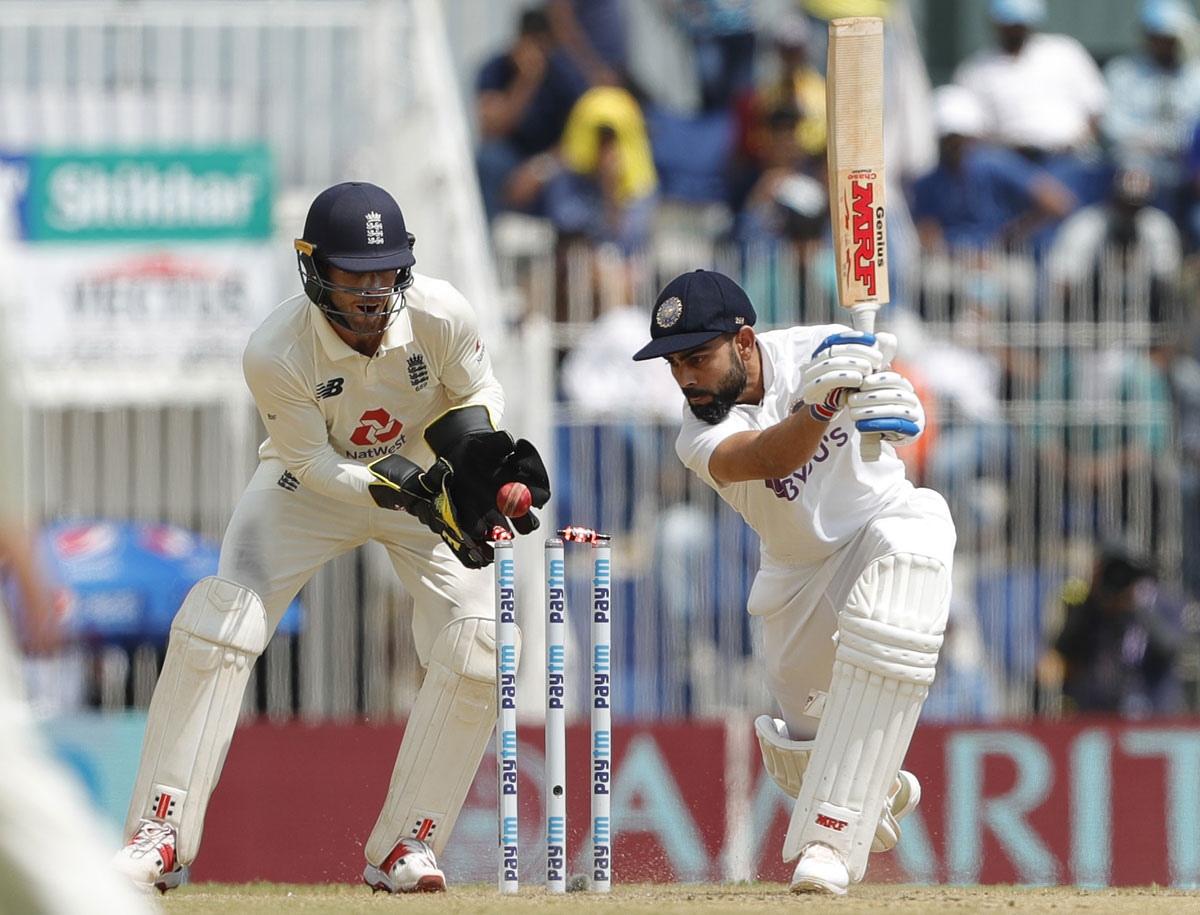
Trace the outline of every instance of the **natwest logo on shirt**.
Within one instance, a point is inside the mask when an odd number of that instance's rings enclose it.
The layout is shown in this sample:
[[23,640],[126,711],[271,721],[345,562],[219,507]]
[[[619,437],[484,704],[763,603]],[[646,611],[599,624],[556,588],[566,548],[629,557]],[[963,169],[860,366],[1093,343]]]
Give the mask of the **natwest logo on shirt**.
[[403,426],[402,422],[391,417],[385,409],[379,408],[365,411],[360,418],[359,425],[350,437],[351,442],[361,447],[372,445],[383,444],[390,442],[400,434]]

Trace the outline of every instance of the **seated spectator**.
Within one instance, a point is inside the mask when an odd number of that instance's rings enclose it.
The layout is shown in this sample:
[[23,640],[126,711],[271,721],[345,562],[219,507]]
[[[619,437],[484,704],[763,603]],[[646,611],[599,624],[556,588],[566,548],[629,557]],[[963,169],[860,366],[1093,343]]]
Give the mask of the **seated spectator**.
[[973,91],[984,105],[987,139],[1018,151],[1059,178],[1084,202],[1091,202],[1104,192],[1095,185],[1098,169],[1095,141],[1099,123],[1107,102],[1107,91],[1101,72],[1091,56],[1074,37],[1034,31],[1045,15],[1044,0],[989,0],[989,15],[996,43],[973,54],[955,71],[954,82]]
[[1036,278],[1029,258],[1024,255],[1042,243],[1043,234],[1075,205],[1071,192],[1047,172],[1011,150],[982,141],[986,117],[973,93],[960,86],[946,85],[934,91],[934,119],[939,137],[939,158],[936,168],[913,184],[911,211],[925,257],[921,260],[918,281],[922,312],[930,318],[946,318],[951,311],[973,310],[987,315],[1030,313],[1035,305]]
[[1195,34],[1197,22],[1188,5],[1180,0],[1145,0],[1140,11],[1143,47],[1140,53],[1114,58],[1103,70],[1110,94],[1102,126],[1117,165],[1148,168],[1158,191],[1154,203],[1182,224],[1185,183],[1183,164],[1194,124],[1200,119],[1200,62],[1186,54],[1185,45]]
[[1107,547],[1100,552],[1089,582],[1070,580],[1062,591],[1064,625],[1053,641],[1053,653],[1041,666],[1043,681],[1060,678],[1065,709],[1086,713],[1113,713],[1134,718],[1155,714],[1174,714],[1183,710],[1182,691],[1175,667],[1179,648],[1178,609],[1163,592],[1150,565],[1123,547]]
[[827,185],[812,173],[816,165],[800,144],[798,128],[800,115],[788,101],[762,116],[763,127],[754,131],[760,135],[761,146],[755,160],[745,161],[733,202],[735,212],[734,237],[743,244],[757,244],[776,241],[795,243],[802,260],[825,243],[828,232],[829,207]]
[[794,110],[798,115],[795,123],[796,141],[800,149],[815,162],[822,160],[826,149],[826,93],[824,76],[810,62],[808,51],[812,28],[806,18],[797,14],[783,16],[769,33],[777,67],[769,78],[736,100],[736,114],[738,121],[738,157],[759,164],[768,153],[772,142],[766,120],[770,112],[786,109]]
[[939,160],[935,170],[914,183],[912,212],[924,249],[1003,249],[1027,241],[1039,227],[1065,216],[1075,203],[1069,190],[1045,171],[1010,150],[985,142],[986,117],[975,95],[959,86],[940,86],[934,96],[934,117],[939,139]]
[[573,105],[589,86],[585,78],[555,41],[546,13],[537,7],[521,14],[518,35],[511,48],[487,61],[479,71],[476,88],[477,110],[481,140],[475,156],[485,211],[489,221],[505,209],[539,214],[541,189],[556,170],[556,161],[550,153],[557,145]]
[[546,213],[563,239],[580,238],[595,244],[612,244],[628,255],[645,247],[648,242],[657,187],[657,178],[642,111],[631,93],[616,87],[597,87],[586,91],[572,110],[561,140],[562,170],[546,185]]
[[1123,168],[1117,173],[1108,199],[1077,210],[1060,225],[1046,259],[1047,273],[1052,283],[1051,317],[1094,320],[1157,323],[1172,314],[1182,266],[1182,240],[1178,229],[1167,213],[1151,204],[1155,190],[1150,172],[1139,168]]

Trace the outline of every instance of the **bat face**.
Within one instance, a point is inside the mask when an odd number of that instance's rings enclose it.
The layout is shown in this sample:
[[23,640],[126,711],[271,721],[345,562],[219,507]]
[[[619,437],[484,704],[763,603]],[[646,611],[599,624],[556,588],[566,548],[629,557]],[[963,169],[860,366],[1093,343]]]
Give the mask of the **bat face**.
[[831,216],[839,279],[838,288],[840,305],[854,310],[857,327],[860,319],[873,323],[873,311],[890,300],[887,265],[883,140],[883,21],[871,16],[836,20],[830,22],[827,73],[828,163],[829,167]]

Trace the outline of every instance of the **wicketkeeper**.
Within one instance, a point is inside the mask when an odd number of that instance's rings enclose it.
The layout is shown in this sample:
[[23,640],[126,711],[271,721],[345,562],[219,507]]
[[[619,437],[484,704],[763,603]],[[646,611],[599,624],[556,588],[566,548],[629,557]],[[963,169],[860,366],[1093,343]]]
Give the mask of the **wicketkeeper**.
[[[784,860],[798,859],[791,884],[793,891],[841,894],[863,877],[869,852],[895,846],[900,820],[915,808],[921,792],[916,778],[900,769],[934,673],[948,611],[955,531],[943,497],[911,485],[892,446],[914,442],[924,430],[924,412],[908,380],[887,368],[896,340],[835,325],[796,327],[755,334],[755,311],[742,288],[723,274],[699,270],[676,277],[658,296],[651,319],[651,340],[633,359],[665,358],[690,407],[675,445],[682,462],[742,515],[761,538],[761,563],[749,597],[748,611],[763,618],[768,684],[782,711],[782,721],[762,716],[755,725],[768,771],[797,800],[783,849]],[[883,433],[881,459],[865,462],[859,452],[862,432]]]
[[[244,373],[269,436],[259,448],[260,464],[236,507],[222,542],[218,572],[189,591],[174,621],[164,664],[150,707],[143,751],[117,865],[137,883],[165,890],[182,883],[199,848],[204,817],[235,728],[250,671],[297,592],[322,564],[370,540],[381,543],[414,603],[412,628],[425,679],[407,723],[380,816],[366,843],[365,882],[390,892],[444,891],[446,880],[435,859],[445,846],[491,734],[495,719],[495,630],[489,538],[497,525],[512,530],[497,508],[497,492],[510,481],[528,485],[534,507],[543,507],[551,494],[546,471],[535,447],[497,428],[505,401],[469,303],[449,283],[414,273],[413,237],[392,195],[369,183],[343,183],[316,196],[295,246],[304,292],[281,303],[252,334],[244,352]],[[530,511],[511,522],[523,534],[538,527]]]

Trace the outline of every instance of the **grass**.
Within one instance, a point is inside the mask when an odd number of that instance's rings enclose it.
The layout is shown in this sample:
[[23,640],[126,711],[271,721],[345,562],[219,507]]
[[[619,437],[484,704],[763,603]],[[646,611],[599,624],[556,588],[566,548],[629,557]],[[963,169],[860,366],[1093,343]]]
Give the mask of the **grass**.
[[855,886],[846,898],[792,896],[782,884],[699,885],[693,884],[615,884],[611,894],[574,893],[549,897],[541,886],[524,886],[516,896],[501,896],[493,886],[452,887],[446,894],[429,894],[396,899],[360,885],[291,885],[260,883],[243,885],[193,884],[171,891],[161,901],[162,911],[174,915],[229,915],[232,911],[249,915],[287,913],[352,915],[393,911],[402,904],[406,913],[460,913],[464,915],[509,915],[534,909],[547,912],[640,912],[673,915],[689,913],[774,913],[785,905],[806,913],[832,912],[838,915],[925,915],[929,913],[1004,912],[1105,915],[1136,912],[1140,915],[1173,914],[1200,906],[1200,893],[1157,887],[1086,890],[1070,887],[1035,888],[1003,886],[959,887],[880,884]]

